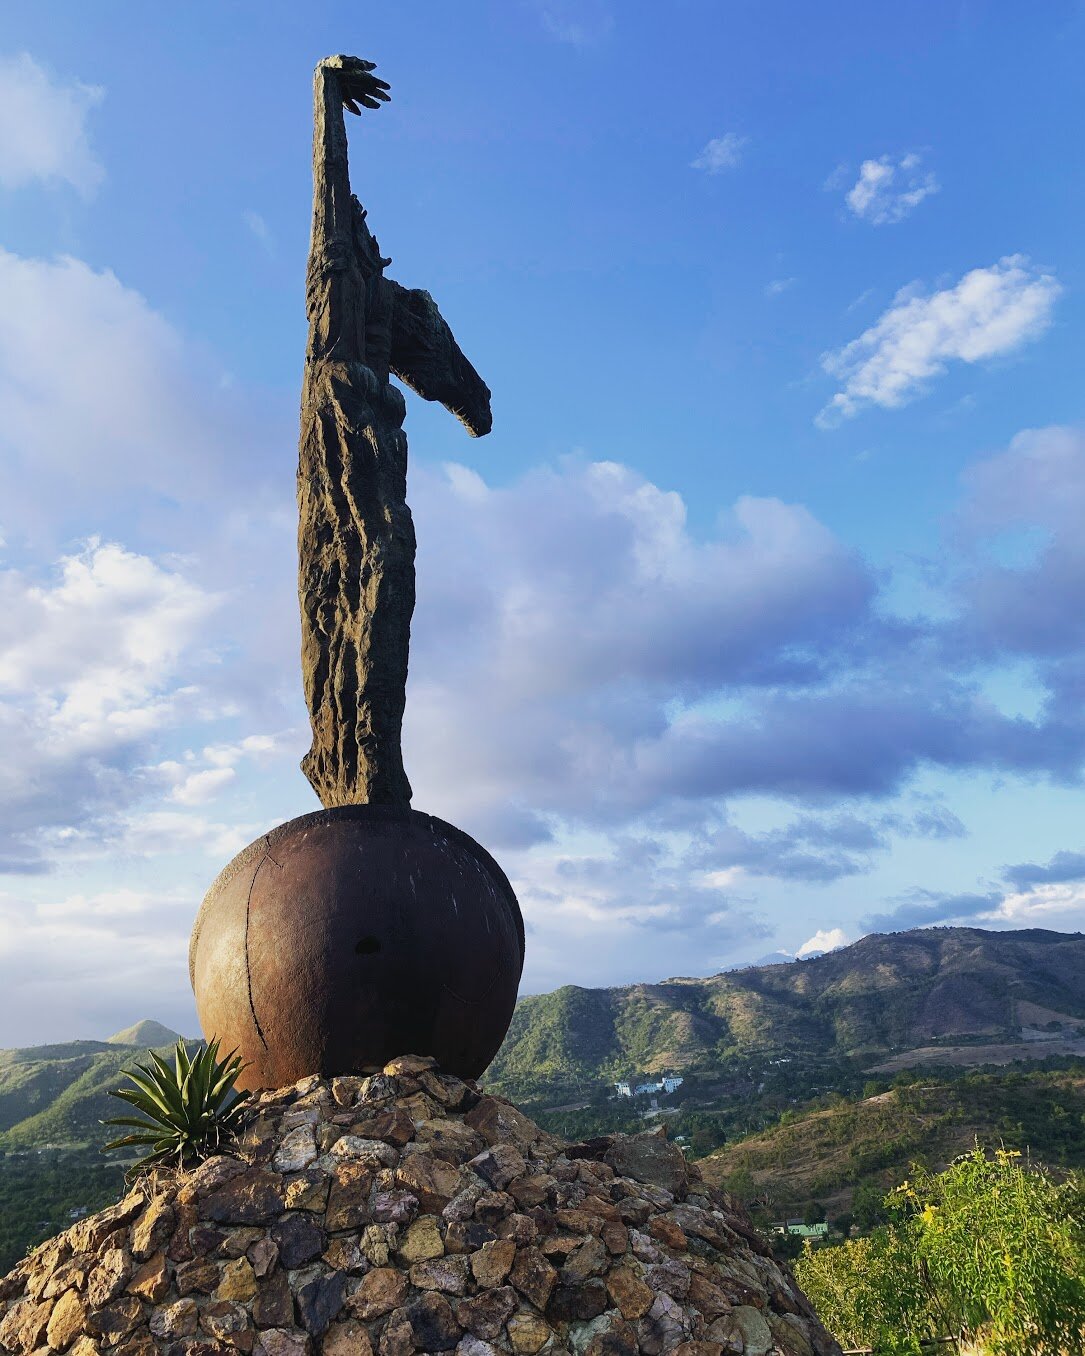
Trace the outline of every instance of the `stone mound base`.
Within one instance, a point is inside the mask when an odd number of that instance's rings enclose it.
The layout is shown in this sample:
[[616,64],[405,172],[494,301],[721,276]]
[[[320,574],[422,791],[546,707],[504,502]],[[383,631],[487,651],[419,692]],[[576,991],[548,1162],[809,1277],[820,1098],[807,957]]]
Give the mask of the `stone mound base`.
[[724,1356],[835,1356],[839,1352],[795,1284],[729,1197],[705,1185],[696,1169],[662,1135],[614,1136],[571,1146],[546,1133],[507,1102],[436,1070],[432,1060],[406,1055],[372,1077],[311,1078],[253,1100],[237,1156],[210,1158],[192,1173],[164,1172],[143,1181],[118,1204],[80,1222],[21,1262],[0,1284],[0,1348],[4,1353],[83,1356],[415,1356],[415,1352],[527,1356]]

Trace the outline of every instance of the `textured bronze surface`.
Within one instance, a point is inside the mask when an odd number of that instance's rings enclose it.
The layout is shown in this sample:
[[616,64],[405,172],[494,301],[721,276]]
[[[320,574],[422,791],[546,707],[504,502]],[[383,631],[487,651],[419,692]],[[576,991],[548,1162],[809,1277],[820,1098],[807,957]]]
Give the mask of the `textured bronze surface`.
[[309,1074],[328,1076],[376,1069],[406,1048],[434,1056],[445,1070],[463,1077],[479,1077],[494,1056],[511,1021],[524,955],[523,925],[515,894],[497,863],[468,835],[436,818],[407,808],[362,805],[317,812],[286,823],[244,849],[217,878],[202,904],[190,945],[190,973],[203,1033],[221,1038],[223,1050],[237,1048],[250,1065],[238,1086],[279,1088]]
[[372,63],[337,55],[319,63],[314,77],[313,210],[307,281],[308,338],[302,394],[298,476],[299,530],[299,592],[302,626],[302,674],[313,739],[301,766],[325,807],[367,803],[409,806],[412,791],[402,761],[401,736],[411,619],[415,600],[415,534],[406,496],[407,452],[404,396],[388,381],[391,373],[424,398],[442,403],[477,437],[491,429],[490,391],[462,352],[428,291],[406,289],[383,273],[388,264],[350,187],[344,108],[378,107],[388,87],[372,74]]

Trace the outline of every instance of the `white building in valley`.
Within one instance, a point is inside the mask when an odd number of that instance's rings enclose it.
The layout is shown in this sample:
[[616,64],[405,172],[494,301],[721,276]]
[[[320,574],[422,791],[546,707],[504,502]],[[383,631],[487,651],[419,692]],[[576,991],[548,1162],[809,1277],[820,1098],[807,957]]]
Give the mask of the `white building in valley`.
[[631,1097],[664,1093],[668,1094],[672,1093],[685,1081],[681,1075],[663,1075],[657,1081],[643,1083],[633,1086],[629,1080],[623,1080],[615,1083],[616,1095],[620,1097]]

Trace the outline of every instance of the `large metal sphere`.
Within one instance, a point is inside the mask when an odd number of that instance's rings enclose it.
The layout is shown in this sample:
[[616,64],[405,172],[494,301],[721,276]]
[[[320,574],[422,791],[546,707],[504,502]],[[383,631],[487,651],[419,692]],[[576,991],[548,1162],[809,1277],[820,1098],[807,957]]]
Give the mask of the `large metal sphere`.
[[512,887],[494,859],[467,834],[434,817],[409,809],[363,805],[321,811],[290,821],[245,848],[220,874],[203,900],[190,944],[190,974],[202,1029],[208,1038],[219,1036],[223,1052],[236,1048],[248,1063],[239,1087],[281,1087],[313,1073],[325,1076],[375,1070],[402,1052],[434,1056],[442,1069],[463,1077],[479,1077],[495,1055],[511,1021],[524,959],[524,926]]

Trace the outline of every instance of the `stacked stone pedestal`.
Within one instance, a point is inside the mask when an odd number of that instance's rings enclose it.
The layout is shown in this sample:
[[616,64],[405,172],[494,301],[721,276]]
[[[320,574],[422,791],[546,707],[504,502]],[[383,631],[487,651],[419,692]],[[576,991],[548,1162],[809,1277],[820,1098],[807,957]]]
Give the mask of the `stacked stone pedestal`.
[[23,1356],[56,1352],[79,1356],[413,1356],[417,1352],[574,1356],[724,1356],[834,1356],[838,1351],[794,1283],[732,1201],[710,1187],[662,1135],[616,1136],[571,1146],[547,1134],[510,1104],[437,1070],[431,1060],[407,1056],[371,1077],[313,1078],[254,1099],[235,1157],[215,1157],[190,1173],[163,1172],[142,1182],[118,1204],[85,1220],[36,1251],[0,1282],[0,1349]]

